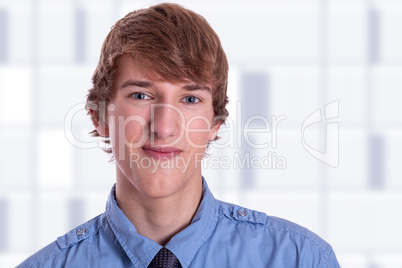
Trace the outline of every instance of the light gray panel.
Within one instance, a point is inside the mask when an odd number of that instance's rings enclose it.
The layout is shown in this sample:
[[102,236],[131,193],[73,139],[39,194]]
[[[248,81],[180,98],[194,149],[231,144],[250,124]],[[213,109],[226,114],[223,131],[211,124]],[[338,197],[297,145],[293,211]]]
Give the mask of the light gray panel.
[[368,171],[368,184],[370,188],[375,189],[380,189],[384,187],[385,181],[384,167],[385,159],[384,144],[385,142],[383,137],[378,135],[372,135],[369,140],[369,153],[368,158],[369,156]]
[[76,9],[75,12],[75,61],[78,63],[82,63],[86,61],[87,57],[86,49],[87,45],[87,39],[86,41],[87,33],[87,19],[85,10],[81,9]]
[[241,87],[242,96],[241,101],[243,109],[243,121],[245,121],[249,118],[256,115],[260,115],[268,118],[269,104],[270,99],[269,96],[269,83],[267,74],[262,72],[247,72],[242,74]]
[[80,198],[76,197],[73,197],[69,200],[68,205],[68,224],[69,228],[73,228],[83,223],[84,221],[84,211],[85,211],[84,207],[85,205],[84,201]]
[[379,11],[375,9],[371,9],[370,11],[369,9],[368,20],[368,44],[367,42],[368,48],[368,59],[369,63],[374,64],[378,62],[380,57],[379,53],[380,49],[379,47],[380,43],[380,24],[379,26],[380,20],[380,16]]
[[32,155],[32,146],[33,140],[30,136],[32,133],[29,128],[21,128],[21,130],[4,130],[0,132],[0,139],[5,142],[2,143],[0,157],[0,184],[9,185],[13,185],[21,187],[25,187],[32,184],[34,161],[31,157]]
[[0,62],[4,62],[7,61],[8,55],[8,26],[9,28],[8,21],[8,14],[6,10],[2,9],[0,9]]
[[9,231],[8,220],[8,204],[6,199],[0,198],[0,252],[5,251],[7,250],[8,246],[8,235]]
[[[251,118],[255,116],[261,116],[265,118],[269,121],[269,99],[270,94],[268,74],[261,72],[244,72],[241,77],[241,94],[242,120],[242,124],[244,124]],[[242,185],[247,188],[254,187],[255,181],[256,171],[246,165],[242,169]],[[250,154],[250,158],[254,156],[254,148],[245,142],[243,137],[241,152],[244,158],[246,154]],[[249,127],[252,128],[261,128],[266,127],[262,120],[253,120]],[[261,133],[254,133],[249,135],[250,141],[254,143],[256,140],[261,139]]]

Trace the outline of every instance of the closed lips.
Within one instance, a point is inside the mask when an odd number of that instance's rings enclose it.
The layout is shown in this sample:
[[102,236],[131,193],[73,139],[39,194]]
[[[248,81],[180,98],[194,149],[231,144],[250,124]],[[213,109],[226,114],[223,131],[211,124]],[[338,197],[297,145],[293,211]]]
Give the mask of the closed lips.
[[143,146],[143,150],[147,150],[147,151],[149,150],[162,153],[168,153],[181,152],[181,150],[173,147],[157,147],[147,146]]
[[145,146],[143,147],[142,147],[144,151],[147,155],[157,159],[168,159],[173,158],[182,152],[182,150],[172,147],[159,147]]

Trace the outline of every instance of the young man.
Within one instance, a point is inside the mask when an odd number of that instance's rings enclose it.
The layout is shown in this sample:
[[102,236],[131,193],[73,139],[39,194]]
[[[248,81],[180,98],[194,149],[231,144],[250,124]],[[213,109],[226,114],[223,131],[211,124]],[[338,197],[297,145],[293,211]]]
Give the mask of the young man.
[[228,64],[218,36],[201,16],[176,4],[162,4],[133,12],[116,23],[104,42],[99,63],[93,77],[93,87],[88,95],[87,106],[95,127],[94,135],[104,137],[116,162],[116,184],[112,189],[107,203],[105,213],[74,229],[26,260],[18,267],[339,267],[331,246],[310,231],[295,224],[251,210],[219,201],[214,198],[201,174],[201,161],[208,143],[216,139],[219,128],[229,114],[225,107],[228,101],[226,96]]

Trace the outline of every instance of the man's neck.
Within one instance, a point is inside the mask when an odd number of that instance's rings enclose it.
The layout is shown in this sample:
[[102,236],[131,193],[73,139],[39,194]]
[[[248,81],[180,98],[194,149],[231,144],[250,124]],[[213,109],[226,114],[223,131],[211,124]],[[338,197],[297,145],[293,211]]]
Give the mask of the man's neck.
[[118,178],[116,184],[116,200],[119,207],[134,225],[138,233],[155,241],[163,246],[176,234],[188,226],[192,220],[202,199],[202,180],[200,174],[199,179],[190,179],[183,188],[169,196],[156,198],[147,196],[138,191],[126,178]]

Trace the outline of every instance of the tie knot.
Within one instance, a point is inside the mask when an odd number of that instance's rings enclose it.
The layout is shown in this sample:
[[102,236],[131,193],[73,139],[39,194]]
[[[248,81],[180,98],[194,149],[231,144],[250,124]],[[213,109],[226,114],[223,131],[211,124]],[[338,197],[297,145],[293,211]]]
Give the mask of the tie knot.
[[180,263],[175,255],[170,251],[164,247],[163,246],[155,256],[149,265],[148,268],[179,268],[181,267]]

